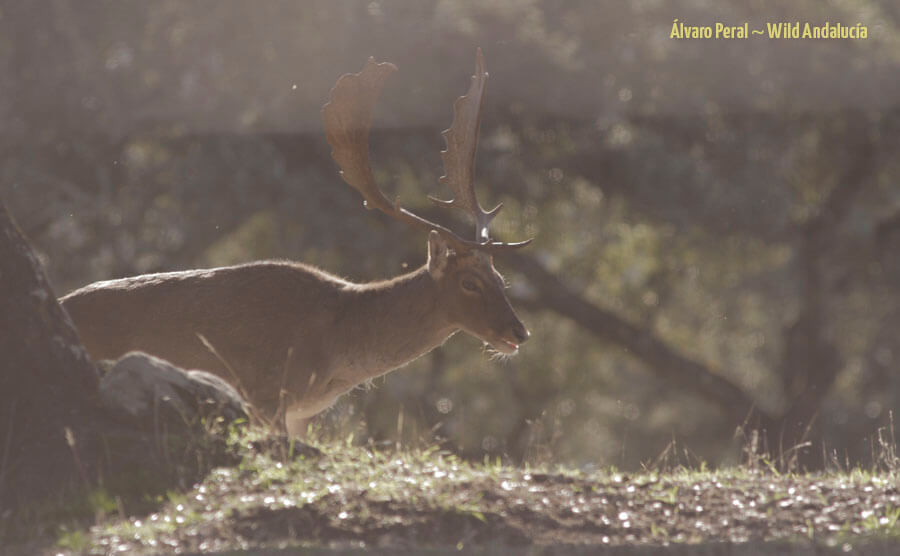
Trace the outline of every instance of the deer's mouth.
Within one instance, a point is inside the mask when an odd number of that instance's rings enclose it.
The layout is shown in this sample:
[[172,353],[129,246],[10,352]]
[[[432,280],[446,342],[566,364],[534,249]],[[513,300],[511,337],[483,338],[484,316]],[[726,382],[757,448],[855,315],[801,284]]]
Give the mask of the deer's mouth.
[[496,350],[504,355],[514,355],[518,352],[519,346],[518,344],[510,340],[501,338],[487,343]]
[[519,349],[519,342],[515,339],[511,337],[507,337],[503,334],[491,331],[486,331],[481,333],[477,333],[463,327],[464,331],[473,336],[482,342],[485,348],[489,348],[499,354],[505,356],[511,356],[517,354]]

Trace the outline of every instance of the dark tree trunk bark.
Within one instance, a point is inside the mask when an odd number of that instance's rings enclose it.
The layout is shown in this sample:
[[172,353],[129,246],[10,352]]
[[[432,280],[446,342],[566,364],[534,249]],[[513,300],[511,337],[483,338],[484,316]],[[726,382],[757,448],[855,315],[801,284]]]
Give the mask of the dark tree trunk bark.
[[775,457],[782,468],[790,470],[805,470],[820,469],[824,464],[822,457],[823,428],[820,421],[819,411],[823,400],[830,390],[842,365],[839,351],[822,335],[822,324],[814,315],[814,311],[801,315],[786,333],[785,351],[781,371],[784,386],[789,402],[786,412],[778,417],[762,416],[758,425],[766,444],[760,447],[763,452]]
[[4,207],[0,203],[0,508],[15,508],[22,502],[63,493],[79,482],[92,480],[94,471],[88,454],[95,453],[92,434],[86,432],[99,413],[95,402],[98,391],[98,373],[80,343],[73,324],[59,305],[37,258]]
[[768,451],[779,459],[783,467],[790,469],[819,469],[825,464],[822,458],[823,429],[819,413],[824,399],[830,391],[843,365],[840,352],[829,332],[829,320],[833,317],[830,302],[837,278],[827,262],[828,255],[836,250],[839,239],[836,230],[852,209],[855,199],[874,176],[878,167],[875,149],[866,126],[861,128],[853,127],[842,146],[854,152],[854,158],[839,178],[816,216],[797,230],[796,250],[797,272],[801,295],[800,313],[786,331],[780,373],[788,404],[785,413],[777,419],[763,417],[759,427],[764,430]]

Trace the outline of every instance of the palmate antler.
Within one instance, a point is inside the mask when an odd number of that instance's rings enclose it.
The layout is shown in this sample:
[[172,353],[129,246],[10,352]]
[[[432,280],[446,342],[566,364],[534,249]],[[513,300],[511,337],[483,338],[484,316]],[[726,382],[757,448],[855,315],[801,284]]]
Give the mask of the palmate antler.
[[476,58],[476,71],[468,93],[455,101],[453,125],[443,133],[448,147],[442,154],[446,174],[439,179],[452,189],[456,197],[448,202],[429,197],[439,205],[461,208],[472,216],[476,225],[476,241],[466,240],[444,227],[408,211],[386,197],[376,183],[368,161],[368,140],[374,104],[386,80],[397,68],[391,63],[377,63],[371,57],[360,73],[342,75],[331,92],[329,100],[322,110],[326,137],[332,149],[332,156],[340,167],[343,179],[362,194],[367,208],[375,208],[396,219],[421,229],[435,230],[457,249],[476,249],[492,252],[523,247],[532,240],[515,243],[491,242],[488,229],[490,222],[502,205],[486,212],[479,205],[474,189],[473,174],[483,92],[488,75],[484,68],[483,55],[479,47]]
[[487,212],[482,209],[475,196],[474,185],[474,168],[480,124],[480,115],[484,90],[488,76],[485,69],[482,51],[478,47],[476,55],[476,68],[467,94],[457,99],[454,104],[454,119],[451,127],[442,133],[447,149],[441,152],[445,173],[439,180],[443,184],[449,186],[455,195],[454,199],[447,201],[429,197],[434,202],[439,205],[460,208],[472,215],[476,226],[476,239],[479,243],[489,241],[489,224],[500,209],[502,204]]

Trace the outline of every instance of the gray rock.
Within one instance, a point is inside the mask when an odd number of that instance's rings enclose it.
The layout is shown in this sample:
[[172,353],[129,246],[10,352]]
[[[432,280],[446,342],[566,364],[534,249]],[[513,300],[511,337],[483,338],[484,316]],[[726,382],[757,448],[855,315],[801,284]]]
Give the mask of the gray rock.
[[184,425],[195,425],[204,422],[208,423],[221,418],[229,423],[242,418],[249,421],[249,414],[245,402],[234,388],[216,375],[200,370],[185,371],[159,358],[140,352],[130,352],[119,359],[105,374],[100,382],[99,395],[104,406],[116,413],[146,424],[155,426],[162,422]]

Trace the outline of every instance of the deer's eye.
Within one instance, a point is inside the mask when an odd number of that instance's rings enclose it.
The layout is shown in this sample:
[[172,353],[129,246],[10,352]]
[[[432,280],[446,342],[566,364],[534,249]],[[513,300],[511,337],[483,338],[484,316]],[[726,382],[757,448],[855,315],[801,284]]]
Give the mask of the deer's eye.
[[464,278],[461,282],[462,288],[466,291],[472,293],[480,293],[482,288],[478,285],[476,281],[468,278]]

